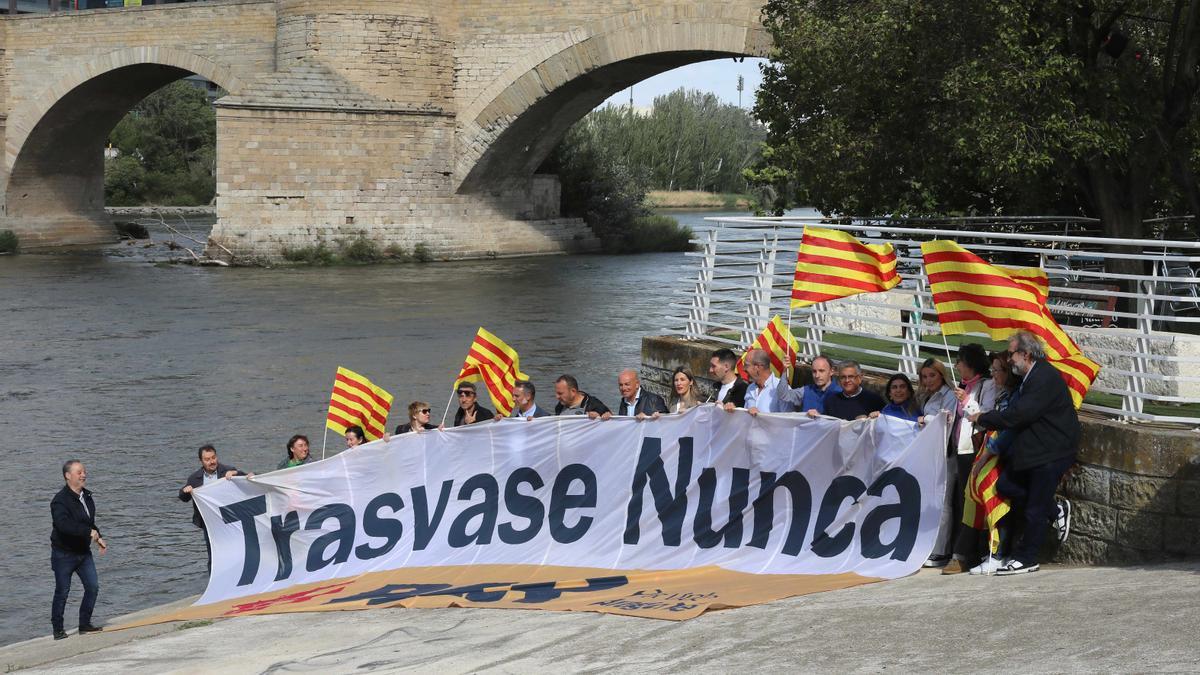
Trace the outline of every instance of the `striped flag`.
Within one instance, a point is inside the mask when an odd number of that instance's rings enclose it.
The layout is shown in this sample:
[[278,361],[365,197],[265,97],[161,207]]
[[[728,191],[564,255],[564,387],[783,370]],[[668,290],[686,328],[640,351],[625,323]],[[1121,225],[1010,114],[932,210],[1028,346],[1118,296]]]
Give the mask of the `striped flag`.
[[793,284],[791,307],[796,308],[863,293],[887,291],[900,283],[900,278],[896,271],[896,256],[891,244],[866,245],[847,232],[805,226],[799,250]]
[[362,427],[367,440],[374,440],[382,437],[386,428],[387,417],[393,400],[393,396],[361,375],[343,367],[338,367],[334,383],[327,415],[326,427],[344,435],[348,427],[357,425]]
[[1004,340],[1019,330],[1027,330],[1040,337],[1045,345],[1049,362],[1061,372],[1077,409],[1099,372],[1100,365],[1084,356],[1076,344],[1055,321],[1046,306],[1046,283],[1028,270],[1012,270],[992,265],[952,241],[936,240],[921,244],[924,262],[941,328],[946,335],[976,332],[987,334],[994,340]]
[[744,367],[749,352],[754,349],[763,349],[771,359],[772,372],[777,376],[781,375],[787,367],[794,365],[799,347],[798,342],[795,337],[780,319],[779,315],[775,315],[763,331],[751,344],[737,364],[737,373],[744,379],[748,380],[749,376]]
[[461,370],[454,383],[455,388],[462,382],[484,382],[487,386],[490,397],[498,412],[505,416],[511,415],[514,405],[512,393],[513,387],[517,381],[529,379],[520,371],[518,354],[502,340],[485,329],[480,327],[471,345]]
[[[998,493],[996,486],[1000,473],[998,455],[991,454],[974,475],[976,480],[968,480],[964,502],[962,523],[979,530],[987,529],[989,533],[989,549],[994,555],[999,552],[1000,539],[997,525],[1001,518],[1011,510],[1010,502]],[[998,432],[992,430],[987,437],[990,441]]]

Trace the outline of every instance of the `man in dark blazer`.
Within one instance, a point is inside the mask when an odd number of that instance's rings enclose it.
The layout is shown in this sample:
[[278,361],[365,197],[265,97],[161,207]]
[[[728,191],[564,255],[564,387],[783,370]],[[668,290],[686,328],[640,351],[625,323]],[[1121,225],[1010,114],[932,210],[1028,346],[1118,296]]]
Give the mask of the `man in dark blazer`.
[[98,595],[98,577],[90,545],[95,542],[102,555],[108,548],[95,523],[96,507],[91,491],[86,489],[86,469],[79,460],[68,460],[62,468],[65,485],[51,501],[52,529],[51,539],[52,567],[55,577],[55,589],[52,605],[52,624],[54,640],[67,638],[64,626],[64,613],[73,574],[79,576],[84,588],[84,595],[80,606],[78,627],[81,634],[101,631],[91,623],[91,619]]
[[[530,381],[519,381],[514,384],[513,393],[514,407],[509,417],[529,419],[550,416],[550,413],[536,405],[535,400],[536,389]],[[497,413],[495,419],[502,419],[502,415]]]
[[716,402],[721,405],[732,404],[734,408],[741,408],[745,406],[745,396],[748,385],[747,381],[737,375],[737,366],[738,358],[732,350],[724,348],[713,352],[710,358],[709,373],[718,384],[718,389],[715,395]]
[[249,475],[234,467],[222,464],[218,461],[217,452],[211,444],[199,447],[198,456],[201,463],[201,467],[189,475],[184,486],[179,491],[179,499],[184,502],[193,501],[193,524],[203,531],[206,545],[208,564],[208,569],[211,570],[211,546],[204,522],[194,501],[192,494],[195,489],[224,478]]
[[[1061,478],[1076,461],[1081,432],[1077,413],[1066,385],[1059,372],[1048,362],[1041,340],[1032,333],[1021,331],[1010,337],[1009,345],[1014,369],[1023,379],[1013,400],[1005,410],[981,412],[970,416],[971,421],[984,428],[1006,431],[1012,434],[1012,442],[1002,456],[1003,468],[996,487],[1002,495],[1011,499],[1016,513],[1023,511],[1024,533],[1013,549],[1011,563],[995,572],[999,576],[1036,572],[1039,568],[1037,557],[1049,524],[1056,513],[1055,492]],[[1069,518],[1069,503],[1059,517]]]
[[[669,412],[664,399],[660,396],[642,389],[637,371],[632,369],[625,369],[618,376],[618,386],[621,396],[618,415],[627,416],[636,416],[641,418]],[[602,419],[610,419],[612,414],[602,415]]]

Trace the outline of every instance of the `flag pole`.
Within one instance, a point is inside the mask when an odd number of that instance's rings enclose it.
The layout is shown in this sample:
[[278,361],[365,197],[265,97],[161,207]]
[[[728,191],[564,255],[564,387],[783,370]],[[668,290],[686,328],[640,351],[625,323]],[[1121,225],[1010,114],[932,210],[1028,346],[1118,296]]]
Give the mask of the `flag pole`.
[[321,458],[323,459],[325,458],[325,454],[327,437],[328,427],[326,426],[324,430],[322,447],[322,451]]
[[953,358],[951,354],[946,335],[943,330],[942,334],[943,340],[948,360],[947,363],[949,372],[955,389],[957,389],[959,385],[954,374]]
[[442,426],[444,426],[446,418],[448,415],[448,411],[451,404],[453,403],[457,388],[457,385],[452,391],[449,399],[446,406],[441,423]]

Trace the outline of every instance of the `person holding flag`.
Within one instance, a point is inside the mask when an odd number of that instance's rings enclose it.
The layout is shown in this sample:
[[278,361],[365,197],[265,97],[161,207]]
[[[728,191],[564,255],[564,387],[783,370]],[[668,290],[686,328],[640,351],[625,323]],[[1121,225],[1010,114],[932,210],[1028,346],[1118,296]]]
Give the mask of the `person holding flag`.
[[1011,500],[1014,510],[1023,514],[1024,531],[1014,546],[1009,564],[996,571],[998,577],[1039,571],[1038,554],[1051,521],[1056,515],[1066,521],[1064,527],[1069,527],[1069,502],[1058,514],[1055,502],[1055,492],[1060,480],[1075,462],[1079,447],[1081,430],[1076,409],[1067,384],[1056,369],[1048,363],[1045,348],[1039,337],[1028,331],[1020,330],[1009,339],[1009,346],[1014,372],[1023,379],[1010,405],[1006,409],[971,414],[968,419],[984,429],[1011,431],[1012,439],[996,487],[1001,495]]

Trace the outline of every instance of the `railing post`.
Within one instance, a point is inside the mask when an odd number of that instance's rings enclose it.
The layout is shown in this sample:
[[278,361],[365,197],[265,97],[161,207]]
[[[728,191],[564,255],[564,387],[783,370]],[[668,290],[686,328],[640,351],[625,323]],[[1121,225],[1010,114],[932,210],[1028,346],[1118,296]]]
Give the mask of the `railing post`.
[[718,235],[716,225],[705,234],[705,238],[702,248],[703,258],[694,288],[694,293],[686,327],[686,339],[699,339],[706,333],[709,317],[711,285],[715,274],[715,259]]
[[901,356],[898,366],[898,371],[910,375],[918,375],[918,368],[913,364],[920,363],[920,351],[921,331],[924,311],[926,307],[924,296],[927,290],[927,280],[923,273],[917,279],[917,285],[914,295],[914,303],[915,309],[907,313],[908,319],[903,327],[904,342],[902,346]]
[[749,346],[764,329],[769,318],[765,315],[769,312],[773,285],[773,270],[778,238],[777,233],[772,241],[768,234],[764,233],[759,257],[743,324],[741,339],[741,343]]
[[1123,396],[1122,409],[1130,414],[1124,417],[1127,421],[1133,419],[1144,412],[1144,400],[1141,395],[1145,394],[1147,380],[1142,376],[1149,372],[1149,360],[1146,356],[1150,353],[1151,345],[1150,335],[1153,330],[1155,303],[1154,295],[1157,291],[1160,262],[1153,262],[1151,279],[1138,281],[1137,286],[1143,292],[1137,300],[1138,314],[1137,322],[1138,336],[1136,340],[1136,347],[1132,356],[1132,374],[1128,376],[1127,393]]

